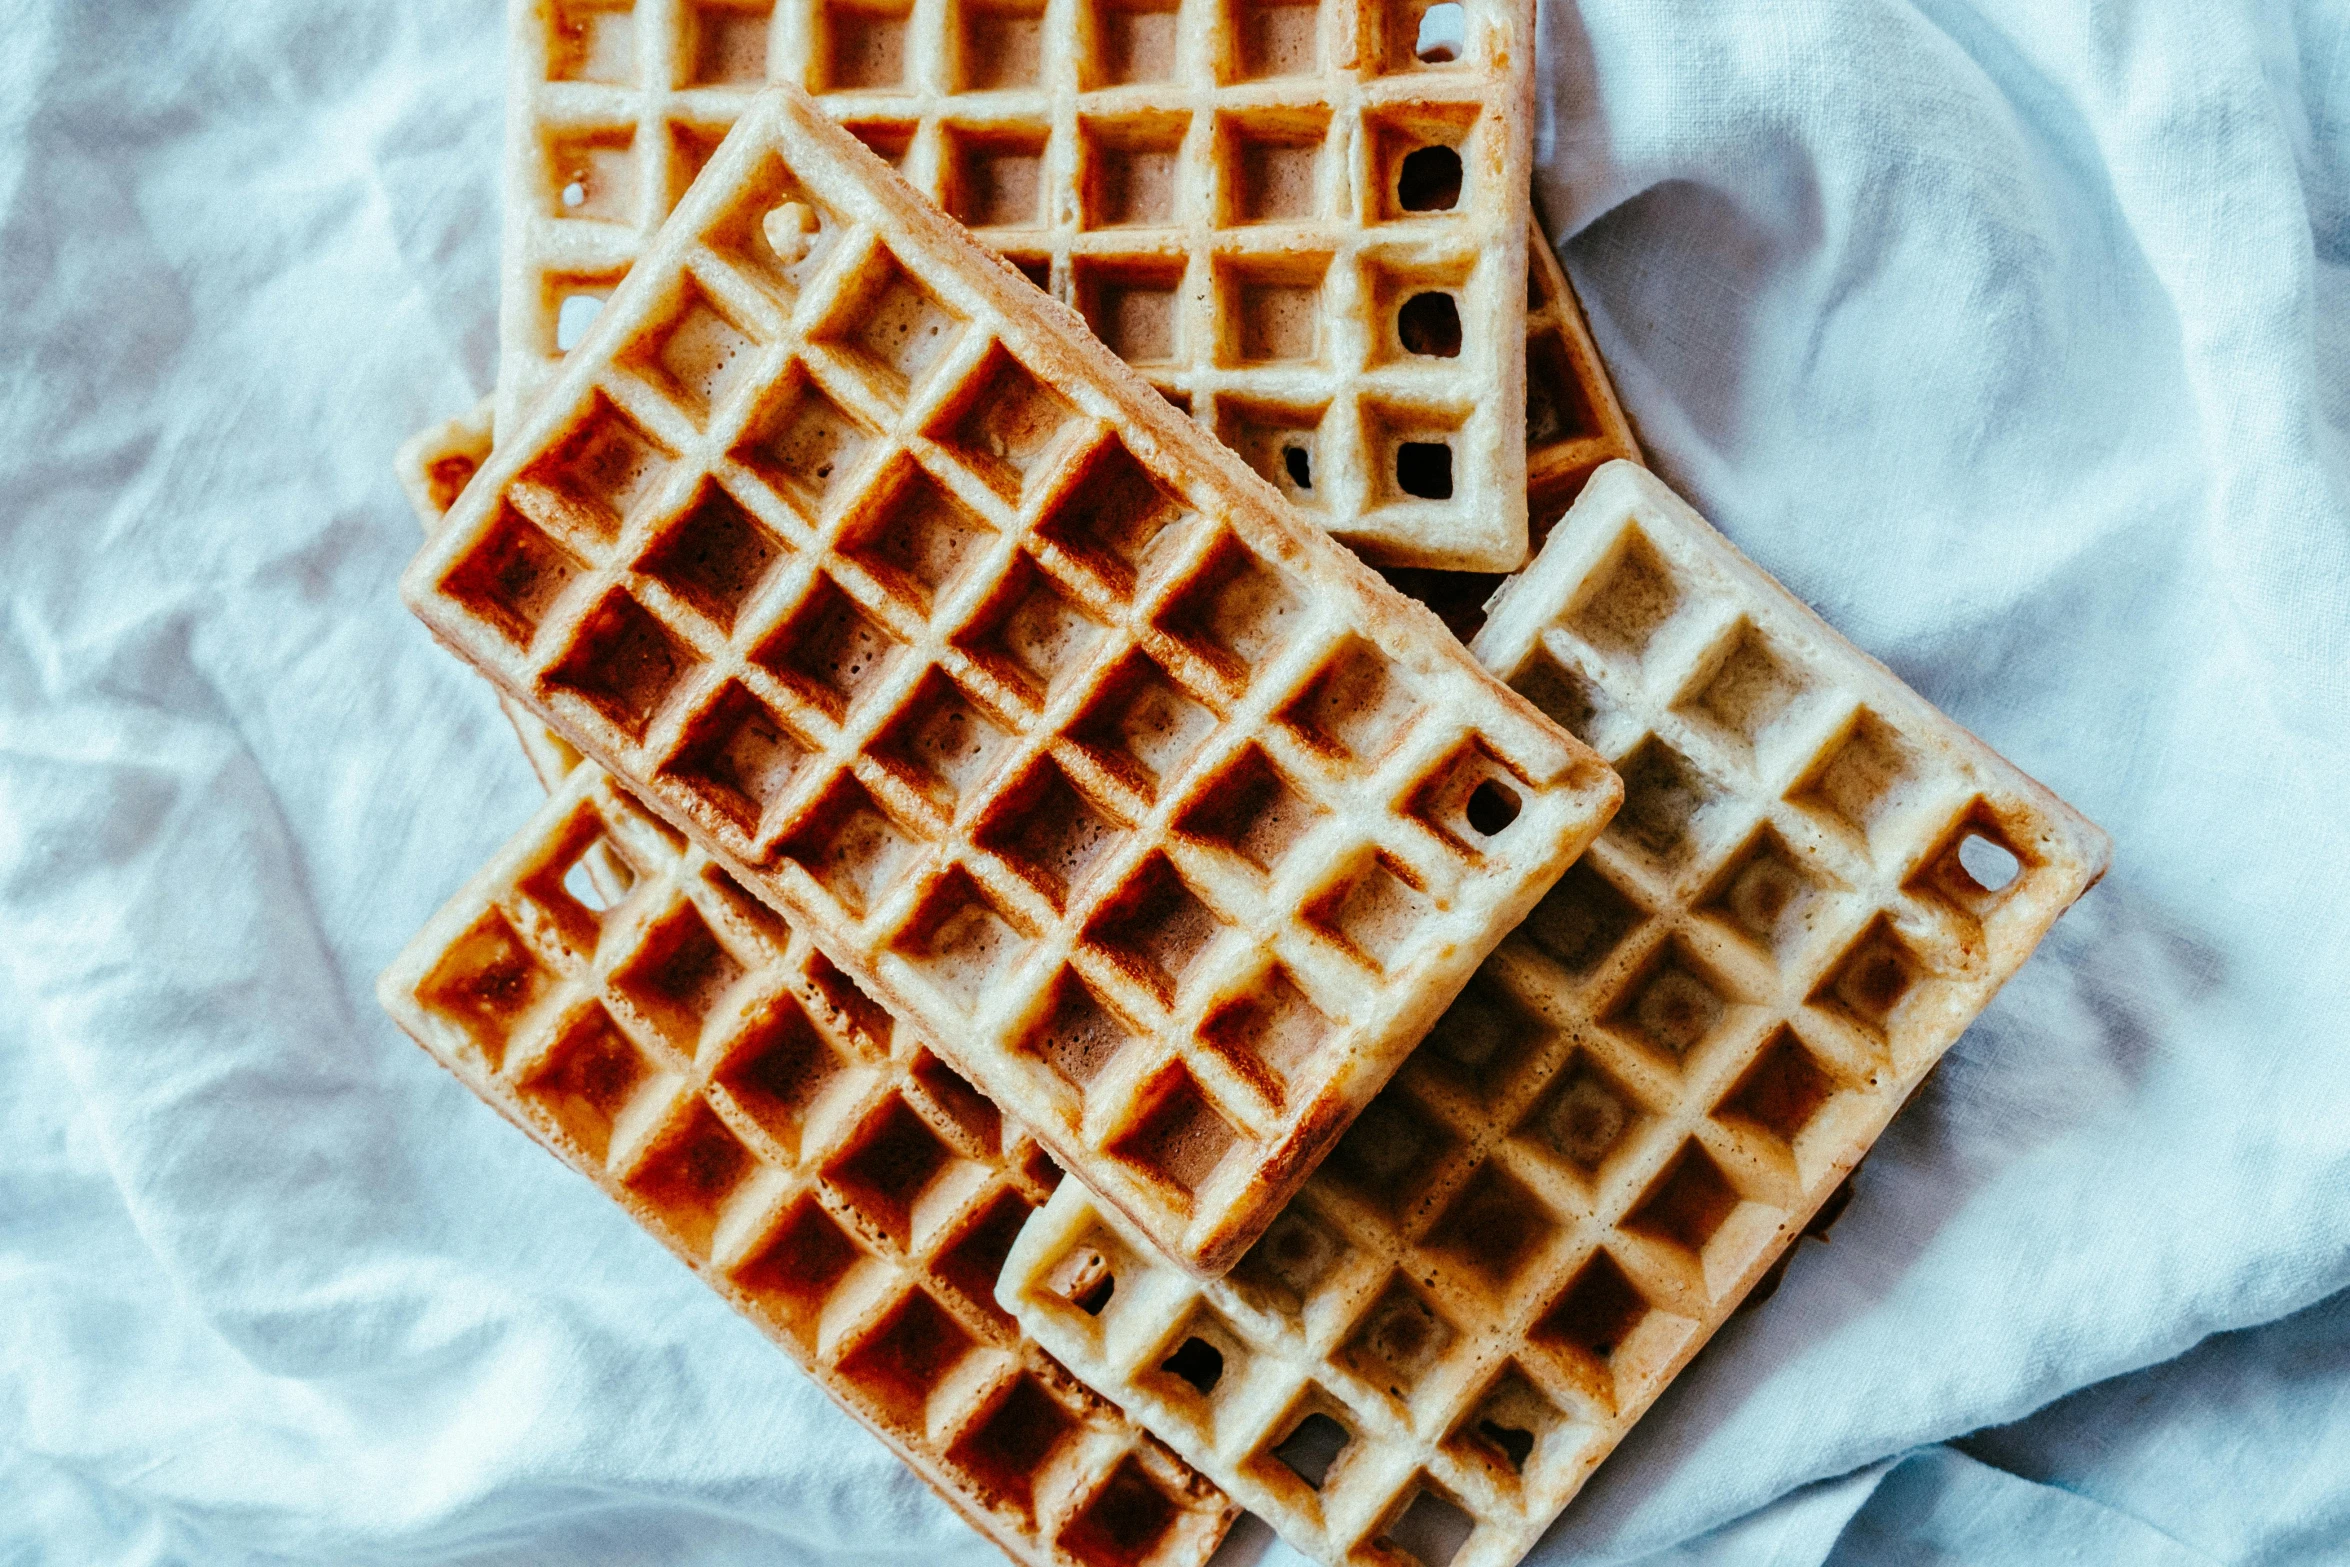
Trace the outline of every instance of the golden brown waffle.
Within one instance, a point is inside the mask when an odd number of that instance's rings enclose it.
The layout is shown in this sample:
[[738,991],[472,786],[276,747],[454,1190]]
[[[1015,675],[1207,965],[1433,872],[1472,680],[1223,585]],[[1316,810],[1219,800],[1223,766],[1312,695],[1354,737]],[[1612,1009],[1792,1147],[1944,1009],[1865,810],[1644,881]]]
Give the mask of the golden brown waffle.
[[[483,1099],[599,1186],[749,1318],[973,1524],[1018,1562],[1093,1567],[1198,1564],[1210,1555],[1237,1511],[1218,1490],[1063,1371],[995,1305],[989,1293],[1010,1240],[1060,1176],[1027,1136],[706,857],[681,845],[592,766],[581,766],[506,848],[419,934],[378,985],[392,1017]],[[609,900],[582,875],[597,848],[632,876],[624,897]]]
[[[1339,536],[1380,562],[1506,572],[1527,555],[1525,443],[1513,417],[1528,393],[1518,342],[1529,233],[1532,5],[1505,0],[786,0],[781,4],[512,0],[500,410],[511,426],[765,79],[803,86],[941,206],[1087,318],[1103,339]],[[1606,397],[1595,361],[1576,400],[1586,406]]]
[[1305,1189],[1228,1278],[1204,1287],[1157,1259],[1125,1222],[1069,1183],[1026,1228],[1007,1262],[998,1297],[1047,1348],[1318,1561],[1497,1567],[1517,1560],[1839,1184],[1925,1074],[2107,862],[2104,835],[1844,641],[1641,469],[1604,467],[1495,611],[1476,649],[1490,665],[1611,758],[1627,782],[1627,802],[1605,835],[1499,950]]
[[545,399],[492,457],[405,580],[410,602],[442,638],[699,841],[905,1015],[1051,1149],[1190,1266],[1218,1272],[1240,1253],[1498,941],[1606,821],[1620,788],[1596,758],[1491,678],[1437,625],[1289,509],[1086,333],[790,89],[772,89],[700,181]]

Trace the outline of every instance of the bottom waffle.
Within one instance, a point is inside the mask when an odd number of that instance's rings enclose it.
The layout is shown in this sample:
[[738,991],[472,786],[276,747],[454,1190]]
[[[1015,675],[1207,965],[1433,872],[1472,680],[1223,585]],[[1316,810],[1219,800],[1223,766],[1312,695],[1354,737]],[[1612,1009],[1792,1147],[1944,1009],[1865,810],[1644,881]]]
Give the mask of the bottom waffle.
[[[530,823],[414,940],[378,986],[386,1011],[479,1096],[602,1189],[757,1325],[983,1533],[1021,1563],[1174,1567],[1207,1559],[1236,1514],[1225,1495],[1066,1373],[995,1304],[991,1290],[1011,1240],[1060,1178],[1030,1139],[772,914],[632,803],[596,768],[577,768]],[[599,848],[627,887],[616,900],[586,875],[586,857]]]
[[1626,783],[1625,805],[1606,832],[1507,941],[1231,1275],[1204,1287],[1155,1255],[1122,1220],[1068,1182],[1024,1230],[1008,1259],[998,1297],[1049,1350],[1320,1562],[1499,1567],[1517,1560],[1832,1194],[1937,1060],[2107,863],[2105,836],[1845,642],[1645,472],[1617,463],[1597,473],[1537,559],[1495,602],[1478,656],[1611,761]]

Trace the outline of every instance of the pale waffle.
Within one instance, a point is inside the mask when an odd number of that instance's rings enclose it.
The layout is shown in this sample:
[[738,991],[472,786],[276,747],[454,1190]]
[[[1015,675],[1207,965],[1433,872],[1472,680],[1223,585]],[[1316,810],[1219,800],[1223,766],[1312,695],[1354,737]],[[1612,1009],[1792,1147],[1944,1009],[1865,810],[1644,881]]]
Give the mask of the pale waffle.
[[806,88],[938,204],[1087,319],[1104,341],[1337,535],[1382,564],[1507,572],[1526,558],[1526,440],[1514,417],[1613,401],[1594,359],[1535,365],[1586,377],[1565,392],[1529,387],[1519,339],[1529,252],[1532,5],[1524,0],[890,0],[620,0],[512,0],[499,411],[509,426],[554,374],[562,350],[635,260],[764,78]]
[[1028,1224],[1007,1262],[998,1297],[1056,1356],[1320,1562],[1502,1567],[1529,1550],[1599,1462],[1806,1224],[1937,1060],[2107,862],[2105,836],[1838,636],[1643,470],[1615,463],[1594,477],[1534,565],[1508,588],[1476,646],[1482,659],[1612,759],[1628,784],[1625,806],[1605,834],[1504,945],[1234,1273],[1205,1287],[1154,1256],[1130,1227],[1071,1182]]
[[[474,1092],[621,1204],[1009,1556],[1037,1567],[1174,1567],[1205,1562],[1237,1513],[1221,1492],[1066,1373],[998,1308],[990,1294],[1005,1248],[1060,1175],[1029,1138],[706,857],[681,845],[592,766],[582,767],[410,945],[378,985],[385,1009]],[[609,899],[580,874],[595,847],[632,875],[624,897]]]
[[405,579],[410,602],[441,637],[707,848],[901,1014],[1185,1265],[1214,1274],[1239,1255],[1498,941],[1594,836],[1621,793],[1614,775],[1172,409],[1082,329],[787,87],[747,115],[541,404],[499,447]]

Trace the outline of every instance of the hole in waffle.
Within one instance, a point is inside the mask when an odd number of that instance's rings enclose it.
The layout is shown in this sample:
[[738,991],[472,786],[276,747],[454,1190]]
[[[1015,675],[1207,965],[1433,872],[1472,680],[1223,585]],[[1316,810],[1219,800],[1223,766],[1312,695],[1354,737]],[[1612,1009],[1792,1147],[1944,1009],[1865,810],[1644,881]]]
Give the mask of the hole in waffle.
[[1457,1454],[1474,1460],[1505,1485],[1513,1485],[1568,1418],[1555,1402],[1537,1388],[1518,1365],[1513,1363],[1502,1370],[1445,1445]]
[[1010,1250],[1033,1207],[1014,1190],[1000,1190],[984,1209],[940,1250],[934,1269],[967,1303],[991,1319],[1005,1332],[1017,1331],[1012,1319],[996,1302],[994,1290]]
[[1893,1033],[1901,1007],[1918,984],[1926,965],[1897,933],[1887,917],[1879,913],[1811,997],[1813,1004],[1842,1015],[1881,1039]]
[[[830,253],[844,228],[838,218],[804,189],[778,156],[761,155],[707,232],[708,243],[773,300],[787,308]],[[727,126],[721,121],[696,129],[679,128],[672,190],[682,197],[685,181],[715,149]]]
[[1557,1302],[1533,1329],[1532,1338],[1550,1348],[1586,1357],[1600,1373],[1637,1330],[1652,1309],[1609,1253],[1600,1250],[1579,1271]]
[[1074,411],[1062,397],[1046,388],[1016,360],[997,347],[953,399],[933,435],[968,461],[999,494],[1016,501],[1027,488],[1053,468],[1064,432],[1075,432]]
[[1222,117],[1218,125],[1222,194],[1218,226],[1308,221],[1323,209],[1322,178],[1323,150],[1328,134],[1327,110],[1291,110]]
[[1394,1398],[1408,1401],[1421,1378],[1436,1364],[1459,1337],[1454,1327],[1398,1274],[1391,1277],[1383,1292],[1354,1328],[1337,1355],[1341,1363]]
[[1450,63],[1463,57],[1466,45],[1466,26],[1465,7],[1457,0],[1440,0],[1421,12],[1414,32],[1412,54],[1420,62],[1426,64]]
[[1059,1544],[1087,1567],[1121,1567],[1150,1560],[1176,1524],[1179,1510],[1175,1502],[1151,1479],[1130,1455],[1061,1536]]
[[1127,657],[1104,679],[1069,733],[1098,763],[1147,799],[1155,795],[1215,729],[1216,718],[1149,657],[1137,651]]
[[1178,47],[1178,6],[1157,0],[1096,0],[1093,11],[1093,52],[1088,62],[1088,88],[1170,82],[1175,79]]
[[1038,709],[1083,674],[1103,636],[1103,628],[1026,557],[1017,558],[954,642],[1013,696]]
[[1477,1525],[1471,1515],[1423,1481],[1418,1490],[1381,1536],[1380,1543],[1428,1567],[1448,1567],[1472,1536]]
[[600,6],[566,5],[552,8],[547,62],[549,79],[625,84],[634,80],[636,20],[628,4]]
[[537,1006],[555,988],[552,974],[524,947],[504,918],[494,912],[484,915],[443,957],[417,993],[427,1006],[463,1027],[492,1071],[501,1069],[508,1045]]
[[814,1348],[825,1307],[866,1254],[811,1197],[803,1197],[790,1211],[762,1250],[734,1274],[735,1283],[754,1300],[763,1319],[780,1327],[804,1353]]
[[1960,866],[1984,891],[2001,892],[2014,881],[2021,871],[2021,861],[2011,849],[1982,835],[1970,833],[1961,840],[1956,853]]
[[870,691],[882,685],[904,647],[894,635],[873,619],[828,577],[820,575],[800,605],[754,654],[755,661],[791,685],[804,699],[838,722]]
[[684,685],[701,661],[648,611],[623,591],[614,590],[583,620],[572,646],[544,679],[549,688],[578,694],[632,740],[641,740],[672,697]]
[[1182,506],[1134,458],[1121,440],[1113,437],[1098,444],[1082,458],[1076,476],[1037,524],[1038,533],[1084,564],[1114,595],[1131,598],[1184,537]]
[[822,330],[864,368],[876,390],[902,405],[959,340],[964,324],[883,251],[863,285],[844,299]]
[[1295,787],[1254,744],[1249,745],[1210,783],[1199,790],[1176,824],[1179,832],[1232,852],[1269,876],[1276,871],[1292,847],[1313,830],[1327,812]]
[[585,414],[512,484],[508,497],[542,526],[569,530],[604,541],[616,537],[622,524],[659,486],[674,456],[637,426],[600,393],[595,394]]
[[1318,4],[1312,3],[1259,3],[1255,0],[1228,0],[1232,51],[1229,63],[1230,81],[1249,81],[1314,74],[1321,69]]
[[1559,663],[1546,651],[1538,650],[1520,674],[1510,682],[1511,686],[1547,716],[1579,739],[1598,748],[1594,739],[1613,710],[1595,683],[1579,669]]
[[1482,974],[1473,977],[1429,1032],[1425,1041],[1429,1060],[1490,1094],[1550,1033],[1549,1027],[1494,978]]
[[615,856],[606,857],[616,873],[609,894],[590,864],[590,856],[605,846],[603,839],[569,865],[560,883],[563,893],[592,914],[600,915],[617,905],[625,896],[634,874]]
[[1496,835],[1512,824],[1520,814],[1521,800],[1516,791],[1498,780],[1488,779],[1477,785],[1468,798],[1465,814],[1471,829],[1487,837]]
[[982,131],[960,127],[947,129],[943,138],[947,175],[943,204],[955,219],[973,229],[1031,229],[1043,224],[1045,187],[1043,176],[1045,140],[1041,134],[1023,131]]
[[1175,220],[1181,171],[1181,149],[1189,124],[1189,114],[1162,114],[1128,120],[1087,120],[1081,125],[1085,163],[1082,182],[1081,216],[1087,229],[1166,226]]
[[758,1160],[704,1103],[693,1100],[683,1126],[658,1147],[628,1179],[628,1186],[690,1252],[709,1256],[736,1196],[747,1191],[761,1167]]
[[760,85],[767,75],[769,13],[765,10],[730,4],[706,4],[694,6],[689,85]]
[[1396,201],[1406,212],[1451,211],[1459,201],[1463,182],[1463,167],[1459,152],[1451,146],[1419,147],[1402,157],[1397,174]]
[[1880,826],[1905,813],[1926,791],[1928,779],[1913,746],[1889,724],[1865,708],[1854,715],[1842,735],[1825,748],[1822,761],[1812,768],[1790,793],[1788,798],[1814,816],[1846,833],[1866,847]]
[[641,362],[643,369],[691,414],[697,423],[705,423],[725,394],[753,367],[756,344],[750,334],[718,308],[703,291],[689,280],[677,309],[653,339],[649,353]]
[[779,998],[744,1036],[716,1076],[719,1084],[742,1110],[796,1159],[800,1148],[800,1133],[813,1108],[845,1068],[843,1062],[793,1002]]
[[1627,985],[1605,1019],[1610,1026],[1678,1060],[1696,1051],[1729,1014],[1730,1006],[1722,985],[1677,938],[1662,945]]
[[1159,1371],[1187,1384],[1203,1397],[1211,1393],[1223,1378],[1226,1357],[1219,1348],[1195,1334],[1185,1338],[1175,1351],[1160,1362]]
[[1274,1105],[1281,1105],[1289,1082],[1315,1057],[1336,1027],[1307,997],[1286,968],[1276,962],[1244,993],[1218,1005],[1202,1022],[1200,1038],[1244,1076],[1257,1083]]
[[501,505],[497,520],[480,543],[444,578],[441,589],[486,621],[517,648],[528,649],[539,626],[584,568],[575,556],[535,527],[510,505]]
[[1525,1185],[1508,1174],[1498,1163],[1488,1162],[1471,1177],[1463,1190],[1429,1232],[1426,1244],[1458,1259],[1466,1267],[1497,1287],[1513,1280],[1556,1231],[1548,1211]]
[[1033,1526],[1037,1480],[1055,1452],[1079,1426],[1079,1422],[1028,1375],[1015,1377],[998,1404],[955,1441],[948,1454],[950,1462],[975,1477],[988,1495],[1008,1501]]
[[1825,908],[1825,886],[1820,872],[1805,863],[1768,824],[1733,858],[1701,905],[1779,961],[1786,962],[1810,942],[1816,920]]
[[1309,508],[1323,507],[1327,499],[1316,490],[1316,467],[1320,427],[1328,410],[1326,405],[1301,405],[1257,402],[1229,396],[1217,397],[1215,426],[1219,439],[1294,504]]
[[1535,1433],[1522,1427],[1504,1425],[1488,1417],[1479,1421],[1476,1427],[1477,1435],[1493,1449],[1514,1472],[1522,1472],[1536,1445]]
[[756,837],[765,814],[785,795],[811,750],[770,710],[739,683],[729,679],[709,705],[686,725],[684,740],[663,769],[664,775],[682,781],[747,839]]
[[568,353],[582,341],[601,310],[608,295],[603,293],[578,292],[564,295],[560,298],[555,319],[554,345],[558,353]]
[[1342,1180],[1370,1199],[1399,1222],[1414,1218],[1417,1198],[1453,1150],[1452,1138],[1411,1106],[1399,1089],[1383,1091],[1357,1118],[1326,1162]]
[[1125,1260],[1123,1250],[1097,1228],[1084,1242],[1060,1258],[1040,1281],[1045,1291],[1092,1317],[1099,1317],[1115,1295],[1118,1265]]
[[1014,924],[989,901],[976,882],[958,865],[939,878],[914,915],[893,940],[895,951],[944,992],[950,1003],[969,1013],[1022,958],[1029,934]]
[[1624,803],[1606,831],[1611,840],[1635,850],[1664,867],[1678,867],[1701,852],[1710,836],[1715,817],[1732,802],[1721,787],[1665,741],[1652,736],[1617,767],[1624,784]]
[[858,421],[845,413],[808,378],[804,370],[795,369],[774,401],[754,417],[749,433],[733,454],[808,516],[820,516],[833,498],[847,493],[876,437]]
[[1717,1117],[1756,1126],[1790,1147],[1838,1089],[1837,1081],[1823,1069],[1790,1028],[1782,1025],[1753,1065],[1749,1067],[1717,1109]]
[[1085,938],[1137,983],[1152,992],[1163,1005],[1171,1006],[1179,988],[1221,929],[1224,923],[1185,883],[1163,855],[1154,854],[1107,899],[1088,925]]
[[1739,1196],[1718,1165],[1699,1143],[1688,1141],[1646,1191],[1623,1222],[1626,1228],[1696,1253],[1718,1232],[1739,1204]]
[[1407,810],[1446,842],[1472,858],[1480,857],[1521,815],[1523,802],[1522,790],[1533,786],[1479,740],[1471,740],[1454,751],[1414,789]]
[[978,1346],[968,1331],[924,1291],[915,1288],[871,1335],[842,1358],[839,1371],[863,1393],[867,1404],[884,1424],[919,1435],[926,1430],[925,1409],[932,1395],[946,1396],[945,1386]]
[[1531,1113],[1520,1131],[1537,1147],[1571,1163],[1588,1175],[1597,1172],[1611,1154],[1623,1145],[1642,1119],[1638,1101],[1619,1083],[1596,1064],[1588,1054],[1579,1053]]
[[1133,1127],[1109,1147],[1115,1156],[1148,1172],[1177,1194],[1185,1207],[1211,1180],[1236,1146],[1245,1147],[1240,1134],[1206,1097],[1188,1071],[1175,1063],[1142,1093]]
[[780,853],[801,867],[838,902],[850,919],[861,919],[878,905],[903,871],[920,853],[919,845],[888,816],[861,783],[843,773],[779,846]]
[[1463,336],[1457,302],[1451,293],[1427,291],[1412,295],[1396,312],[1395,323],[1398,341],[1407,352],[1415,355],[1448,358],[1457,357],[1461,351]]
[[1311,1490],[1321,1492],[1353,1438],[1352,1432],[1332,1415],[1317,1411],[1306,1415],[1274,1449],[1272,1455]]
[[2035,862],[2017,848],[2018,838],[2028,841],[2031,835],[2027,818],[2011,834],[1989,803],[1977,797],[1943,835],[1940,847],[1928,854],[1906,885],[1908,890],[1935,899],[1977,924],[1993,915]]
[[1348,636],[1300,692],[1282,711],[1280,717],[1308,746],[1334,761],[1352,761],[1367,772],[1396,748],[1425,707],[1389,661],[1362,638]]
[[1530,449],[1597,437],[1602,431],[1583,378],[1578,375],[1557,333],[1544,332],[1530,339],[1527,347],[1526,440]]
[[1280,1212],[1235,1270],[1233,1277],[1292,1316],[1302,1313],[1305,1304],[1336,1265],[1345,1248],[1339,1238],[1296,1203]]
[[838,548],[873,574],[918,615],[927,618],[938,601],[950,593],[985,552],[996,531],[917,465],[907,462],[892,481],[890,491],[845,530]]
[[1220,266],[1217,275],[1217,363],[1228,366],[1312,363],[1320,358],[1322,342],[1320,323],[1323,285],[1328,266],[1328,257],[1306,256]]
[[1395,475],[1397,487],[1407,495],[1425,499],[1450,499],[1453,493],[1453,459],[1450,445],[1442,442],[1404,441],[1396,446]]
[[862,5],[833,1],[820,9],[820,57],[824,62],[822,89],[836,91],[895,89],[905,85],[909,5]]
[[935,666],[925,674],[913,694],[885,726],[872,751],[881,764],[929,797],[949,815],[991,777],[1011,736]]
[[683,1054],[692,1055],[704,1022],[719,1013],[721,1002],[749,971],[717,939],[694,908],[686,903],[647,936],[638,955],[616,979],[617,986],[640,1007]]
[[962,0],[955,13],[959,23],[957,89],[966,92],[1032,87],[1040,82],[1044,55],[1042,4],[1008,0]]
[[1307,922],[1375,971],[1390,975],[1402,972],[1417,955],[1416,934],[1434,907],[1417,875],[1403,862],[1381,852],[1308,903],[1302,913]]
[[1122,1019],[1070,970],[1064,967],[1044,1019],[1025,1038],[1021,1048],[1043,1060],[1061,1079],[1081,1091],[1093,1082],[1141,1031]]
[[942,1217],[929,1197],[952,1184],[958,1165],[963,1163],[930,1126],[901,1099],[893,1096],[860,1128],[851,1146],[824,1171],[824,1179],[847,1199],[875,1235],[888,1238],[901,1252],[913,1247],[917,1231],[926,1231]]
[[980,847],[997,856],[1059,910],[1066,910],[1084,891],[1089,873],[1113,855],[1128,826],[1078,789],[1058,763],[1042,757],[993,801],[973,836]]
[[790,551],[715,481],[707,481],[683,518],[647,550],[638,569],[660,581],[725,632],[731,633],[741,610],[765,583],[775,562]]
[[597,1167],[606,1163],[619,1123],[657,1113],[666,1094],[646,1091],[657,1080],[666,1085],[670,1080],[657,1072],[599,1005],[570,1027],[522,1087],[524,1094],[544,1108]]
[[560,218],[583,218],[625,223],[634,219],[638,198],[638,174],[633,149],[633,129],[613,131],[602,130],[548,139],[545,145],[545,168],[555,199],[548,215]]
[[1171,364],[1182,359],[1181,304],[1182,266],[1179,262],[1098,264],[1082,260],[1075,265],[1076,301],[1081,314],[1106,346],[1125,362],[1141,366]]

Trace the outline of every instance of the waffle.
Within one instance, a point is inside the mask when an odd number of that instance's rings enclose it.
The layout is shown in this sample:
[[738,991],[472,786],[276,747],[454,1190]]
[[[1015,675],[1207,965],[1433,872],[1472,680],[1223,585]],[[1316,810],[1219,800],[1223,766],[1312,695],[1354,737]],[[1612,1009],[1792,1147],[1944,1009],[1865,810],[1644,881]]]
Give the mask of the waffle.
[[1153,1256],[1133,1229],[1071,1182],[1029,1223],[1008,1257],[998,1297],[1044,1346],[1318,1561],[1497,1567],[1517,1560],[1833,1191],[1943,1052],[2107,863],[2104,835],[1851,647],[1639,468],[1604,467],[1495,610],[1477,654],[1615,762],[1627,800],[1605,835],[1492,957],[1414,1056],[1230,1277],[1204,1287]]
[[789,916],[1178,1259],[1206,1274],[1228,1268],[1506,932],[1603,826],[1621,790],[1610,772],[1167,405],[1080,327],[787,87],[747,115],[543,402],[481,471],[405,580],[410,602],[436,632]]
[[1080,310],[1107,343],[1328,527],[1371,558],[1398,565],[1506,572],[1527,555],[1524,443],[1510,415],[1527,394],[1518,336],[1528,245],[1533,6],[1519,0],[1304,0],[787,0],[779,6],[686,0],[512,0],[499,413],[510,427],[631,263],[765,78],[805,87],[928,195],[1039,284]]
[[[975,1526],[1020,1563],[1097,1567],[1204,1563],[1237,1513],[1221,1492],[1066,1374],[993,1303],[989,1292],[1011,1238],[1060,1177],[1035,1143],[705,856],[685,848],[590,765],[565,780],[533,820],[414,940],[378,985],[391,1015],[481,1098],[599,1186],[751,1320]],[[628,868],[626,896],[610,900],[582,875],[591,849]]]

